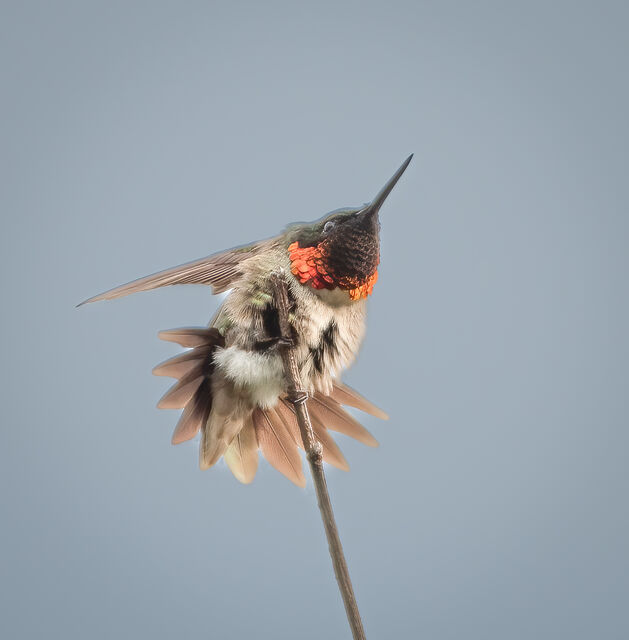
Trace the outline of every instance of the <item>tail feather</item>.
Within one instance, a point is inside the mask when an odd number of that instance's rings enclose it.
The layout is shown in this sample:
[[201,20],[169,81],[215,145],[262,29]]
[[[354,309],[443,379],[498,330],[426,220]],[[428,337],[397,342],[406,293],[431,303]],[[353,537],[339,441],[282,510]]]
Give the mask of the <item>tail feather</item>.
[[162,397],[158,403],[158,408],[165,409],[180,409],[185,408],[188,403],[192,400],[204,379],[202,372],[194,371],[182,379],[168,390]]
[[[314,433],[317,439],[321,444],[323,449],[323,460],[328,463],[340,469],[347,471],[349,470],[349,466],[338,446],[328,432],[327,428],[321,421],[317,420],[311,414],[311,421]],[[276,410],[281,417],[288,428],[296,444],[302,449],[304,448],[300,431],[297,422],[294,410],[287,399],[283,399],[276,405]]]
[[362,396],[355,390],[339,381],[334,381],[333,390],[330,396],[340,404],[351,406],[383,420],[387,420],[388,416],[386,413]]
[[172,444],[179,444],[195,437],[201,428],[207,421],[210,414],[212,403],[212,398],[209,380],[204,380],[193,398],[186,406],[176,426],[171,440]]
[[275,409],[281,419],[296,445],[303,450],[303,444],[301,434],[295,413],[293,407],[285,397],[279,401],[275,407]]
[[244,417],[233,414],[226,416],[217,412],[212,411],[207,422],[202,427],[202,436],[200,450],[199,463],[201,470],[206,470],[215,464],[225,453],[232,441],[239,433],[243,427]]
[[[249,483],[254,479],[258,464],[258,447],[272,466],[301,488],[306,484],[299,448],[303,449],[303,443],[293,407],[286,397],[280,399],[274,408],[268,409],[255,408],[252,413],[236,400],[232,391],[213,380],[214,366],[214,350],[225,345],[223,338],[216,328],[184,328],[160,332],[161,339],[178,343],[189,350],[158,365],[153,370],[154,375],[171,377],[178,380],[160,400],[157,407],[184,409],[173,433],[172,443],[177,444],[189,440],[201,430],[200,467],[207,470],[223,456],[232,473],[240,482]],[[335,381],[330,396],[317,392],[308,399],[308,407],[315,436],[322,445],[324,461],[342,470],[349,470],[348,463],[328,430],[338,431],[370,446],[377,446],[377,441],[364,427],[342,408],[342,404],[359,409],[377,417],[386,419],[386,414],[351,388]]]
[[245,484],[251,483],[255,476],[258,465],[258,441],[251,416],[241,430],[232,441],[225,452],[224,457],[227,464],[235,477],[241,482]]
[[212,356],[215,348],[224,345],[224,339],[216,329],[199,328],[195,329],[186,328],[160,332],[160,336],[165,339],[189,345],[188,337],[193,336],[196,346],[192,349],[170,359],[153,368],[154,375],[167,376],[177,378],[178,382],[169,389],[158,404],[158,408],[183,408],[184,410],[175,428],[172,438],[172,444],[178,444],[193,438],[208,421],[212,406],[211,376],[214,368]]
[[183,328],[161,331],[158,335],[160,339],[177,343],[184,347],[198,347],[216,343],[223,338],[216,328],[205,328],[193,327],[191,328]]
[[378,446],[377,440],[372,436],[370,432],[351,416],[331,397],[317,393],[308,400],[308,408],[312,415],[329,429],[340,432],[353,438],[368,446]]
[[323,449],[323,460],[335,467],[344,471],[349,471],[349,466],[340,449],[324,425],[313,417],[312,421],[313,430],[316,437],[321,444]]
[[295,440],[284,424],[279,414],[273,409],[263,410],[258,408],[253,411],[253,420],[258,441],[263,454],[270,464],[298,486],[304,487],[306,481],[303,473],[301,457],[296,446]]
[[210,352],[210,347],[199,347],[164,361],[152,369],[152,373],[157,376],[165,376],[180,379],[189,373],[197,367],[202,368],[203,364]]

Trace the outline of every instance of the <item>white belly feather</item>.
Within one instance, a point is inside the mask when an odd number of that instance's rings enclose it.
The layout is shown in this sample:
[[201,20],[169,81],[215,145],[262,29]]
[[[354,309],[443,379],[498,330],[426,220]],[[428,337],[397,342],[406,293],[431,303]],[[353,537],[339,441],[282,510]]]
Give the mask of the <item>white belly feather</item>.
[[[280,355],[275,350],[255,351],[255,341],[265,338],[261,309],[271,300],[268,282],[269,274],[282,265],[290,285],[290,292],[296,304],[290,320],[297,334],[296,355],[300,368],[303,386],[310,392],[318,390],[329,394],[334,378],[353,361],[364,337],[366,304],[365,300],[351,301],[348,294],[340,291],[316,291],[299,283],[290,273],[288,259],[282,248],[272,255],[266,254],[247,262],[247,272],[226,299],[215,324],[225,326],[226,347],[215,350],[214,360],[218,372],[255,406],[272,407],[285,389],[283,369]],[[333,338],[325,349],[321,346],[326,330]],[[348,303],[340,304],[344,299]]]

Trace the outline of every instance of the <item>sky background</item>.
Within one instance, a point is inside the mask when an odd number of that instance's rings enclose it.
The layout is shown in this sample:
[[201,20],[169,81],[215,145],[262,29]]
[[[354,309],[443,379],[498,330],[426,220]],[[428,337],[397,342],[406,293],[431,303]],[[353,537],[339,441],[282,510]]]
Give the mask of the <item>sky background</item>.
[[14,638],[349,638],[311,483],[301,491],[263,461],[253,486],[240,486],[222,462],[208,473],[197,470],[197,442],[171,447],[170,436],[178,414],[154,408],[170,381],[151,376],[151,367],[178,351],[157,339],[159,329],[207,323],[221,301],[203,287],[169,288],[75,310],[78,301],[135,277],[277,232],[289,221],[315,219],[331,209],[368,202],[410,152],[415,159],[382,210],[382,264],[370,305],[367,341],[345,380],[390,412],[390,422],[363,418],[382,446],[373,450],[339,436],[352,471],[327,470],[331,494],[368,638],[621,639],[629,637],[629,391],[628,216],[629,10],[624,2],[6,2],[0,2],[1,324],[1,420],[0,636]]

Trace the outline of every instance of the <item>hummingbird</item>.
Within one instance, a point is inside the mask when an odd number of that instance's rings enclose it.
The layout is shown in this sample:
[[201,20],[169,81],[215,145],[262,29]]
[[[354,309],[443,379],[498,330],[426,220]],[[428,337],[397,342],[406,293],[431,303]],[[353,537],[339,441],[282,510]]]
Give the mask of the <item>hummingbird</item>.
[[[251,483],[257,471],[259,449],[270,464],[298,486],[306,486],[299,449],[303,446],[293,407],[288,398],[280,348],[289,340],[294,351],[314,432],[323,449],[323,461],[346,471],[349,465],[328,430],[339,432],[372,447],[379,443],[342,405],[352,407],[382,419],[388,419],[384,412],[340,380],[340,373],[354,361],[365,333],[366,303],[378,278],[380,255],[380,233],[379,210],[413,158],[408,157],[370,203],[359,207],[336,209],[314,222],[289,224],[280,235],[228,250],[150,275],[89,298],[79,305],[176,284],[202,284],[211,286],[214,294],[230,291],[208,326],[163,330],[157,335],[188,350],[154,367],[153,374],[177,379],[156,406],[165,409],[183,409],[172,436],[173,445],[192,439],[201,431],[199,462],[201,470],[214,466],[222,456],[234,476],[242,483]],[[285,277],[290,305],[289,322],[293,335],[282,336],[271,280],[275,273]]]

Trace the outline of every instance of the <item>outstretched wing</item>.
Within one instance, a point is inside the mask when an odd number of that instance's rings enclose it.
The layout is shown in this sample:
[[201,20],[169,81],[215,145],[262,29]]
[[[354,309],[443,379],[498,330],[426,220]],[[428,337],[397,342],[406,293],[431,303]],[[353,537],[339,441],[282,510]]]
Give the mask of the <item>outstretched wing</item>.
[[230,288],[232,284],[241,274],[239,266],[243,261],[258,253],[266,242],[259,242],[247,246],[239,247],[190,262],[135,280],[90,298],[82,302],[78,306],[97,301],[114,299],[138,292],[176,284],[200,284],[211,285],[214,293],[220,293]]

